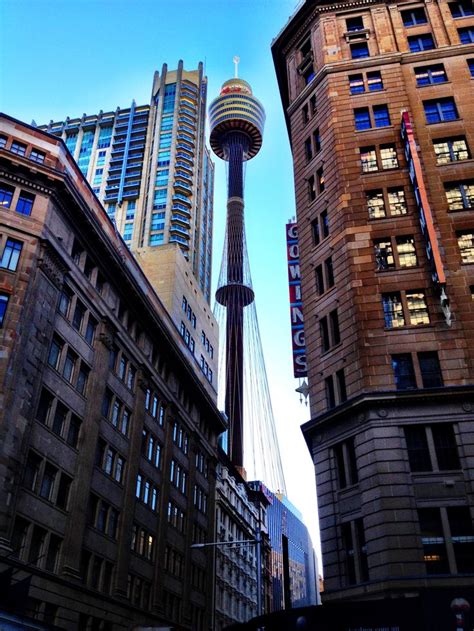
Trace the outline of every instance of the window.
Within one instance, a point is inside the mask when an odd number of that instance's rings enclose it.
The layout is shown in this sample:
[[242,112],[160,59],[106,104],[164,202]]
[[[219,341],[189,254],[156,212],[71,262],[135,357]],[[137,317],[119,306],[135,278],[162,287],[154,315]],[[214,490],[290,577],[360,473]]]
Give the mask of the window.
[[320,218],[318,217],[311,222],[312,231],[313,245],[319,245],[321,238],[320,222]]
[[358,74],[349,76],[349,86],[351,95],[357,94],[365,92],[365,88],[363,76],[362,74]]
[[12,239],[7,239],[0,264],[0,267],[12,271],[16,271],[23,244],[22,243]]
[[321,166],[321,168],[317,170],[317,182],[318,194],[321,194],[325,189],[325,182],[323,169]]
[[379,91],[383,89],[383,83],[381,73],[380,71],[373,71],[366,74],[357,74],[349,76],[349,86],[351,94],[359,94],[368,91]]
[[313,115],[316,113],[317,107],[316,95],[312,95],[309,100],[311,114]]
[[398,267],[403,268],[415,267],[418,263],[416,253],[414,237],[412,236],[400,236],[396,238],[396,250],[398,258]]
[[471,77],[473,77],[474,79],[474,59],[468,59],[467,62]]
[[14,188],[2,183],[0,186],[0,205],[4,208],[10,208],[14,192]]
[[[457,506],[453,507],[430,507],[418,509],[421,539],[427,575],[467,573],[472,573],[474,566],[474,529],[469,507],[465,506]],[[448,548],[447,541],[451,544]]]
[[398,160],[397,155],[396,146],[392,144],[385,145],[380,145],[380,156],[382,168],[384,170],[398,168]]
[[350,585],[367,581],[369,578],[367,556],[367,549],[363,524],[363,520],[360,518],[350,522],[346,522],[341,525],[341,534],[346,566],[346,573],[347,581]]
[[368,44],[367,42],[359,42],[350,44],[350,48],[351,54],[352,59],[357,59],[366,58],[370,56]]
[[356,131],[361,131],[369,129],[373,127],[378,128],[391,125],[388,107],[385,103],[378,105],[374,105],[372,109],[373,111],[373,125],[368,107],[354,109],[355,125]]
[[453,18],[460,18],[468,16],[474,15],[474,11],[473,6],[471,2],[464,2],[452,2],[448,3],[451,13]]
[[356,16],[358,17],[347,18],[346,21],[346,26],[347,32],[356,32],[364,29],[363,18],[362,16]]
[[339,398],[339,400],[341,403],[347,400],[347,394],[345,378],[344,370],[341,369],[336,372],[336,380]]
[[395,262],[394,260],[392,246],[390,238],[380,239],[374,241],[374,246],[376,269],[378,271],[385,271],[395,269]]
[[72,321],[72,325],[76,330],[80,332],[86,310],[85,306],[77,300]]
[[382,190],[374,190],[372,191],[367,191],[366,194],[367,204],[369,216],[370,219],[375,219],[384,218],[386,214],[384,195]]
[[402,20],[405,27],[409,27],[427,23],[427,20],[425,12],[423,8],[415,8],[409,10],[401,11]]
[[322,232],[323,239],[329,236],[329,225],[328,214],[327,210],[325,210],[321,212],[320,217],[321,222]]
[[308,162],[312,160],[313,157],[312,142],[311,138],[307,138],[305,141],[304,145],[306,161]]
[[111,477],[118,482],[122,483],[124,475],[125,464],[125,460],[120,456],[116,450],[109,446],[101,439],[99,439],[96,456],[96,464],[102,469],[104,473]]
[[430,321],[428,311],[425,295],[423,292],[416,292],[412,291],[410,292],[406,292],[406,296],[409,318],[409,323],[412,325],[420,325],[429,324]]
[[8,139],[6,136],[2,135],[0,135],[0,149],[6,148],[5,147]]
[[6,311],[8,304],[9,299],[9,295],[4,293],[0,293],[0,328],[3,327]]
[[360,149],[360,153],[362,172],[365,173],[371,172],[378,171],[377,156],[376,152],[375,147],[364,147]]
[[440,364],[437,352],[433,351],[431,352],[422,352],[418,353],[418,359],[423,386],[425,388],[440,387],[444,386]]
[[436,65],[420,67],[414,69],[416,81],[418,87],[446,82],[447,78],[446,72],[443,64],[436,64]]
[[317,128],[313,133],[313,141],[315,153],[318,153],[321,149],[321,140],[319,128]]
[[373,106],[373,110],[375,126],[376,128],[381,127],[389,126],[391,124],[388,110],[388,106],[384,104],[378,105]]
[[474,263],[474,228],[473,230],[457,232],[457,236],[459,249],[462,263]]
[[463,136],[459,138],[455,138],[439,140],[434,140],[433,145],[436,157],[437,164],[440,165],[461,160],[465,160],[470,158],[470,155],[466,140]]
[[367,72],[367,85],[369,91],[379,91],[383,89],[383,83],[381,73],[380,71]]
[[64,343],[58,336],[54,336],[51,344],[49,353],[48,357],[48,361],[49,365],[57,370],[58,369],[61,353]]
[[89,315],[87,325],[84,337],[87,342],[91,345],[93,343],[97,326],[97,322],[94,317],[90,314]]
[[394,292],[396,293],[382,295],[382,302],[384,315],[385,325],[388,328],[397,328],[405,325],[405,320],[403,312],[403,306],[401,300],[401,296],[399,292]]
[[29,159],[38,163],[44,163],[46,155],[46,154],[38,150],[34,149],[32,149],[29,156]]
[[392,270],[398,268],[405,268],[417,266],[417,260],[414,237],[412,236],[400,236],[395,238],[395,248],[393,245],[392,238],[388,237],[380,239],[374,240],[375,266],[377,271],[383,271]]
[[59,297],[58,304],[58,310],[64,317],[68,317],[72,298],[73,294],[70,288],[66,284],[62,290]]
[[342,489],[355,484],[358,482],[358,474],[355,451],[355,440],[353,437],[345,441],[334,446],[333,450],[336,461],[337,472],[338,476],[339,488]]
[[433,38],[431,34],[427,33],[422,35],[412,36],[408,37],[408,44],[411,52],[418,52],[435,49],[435,44]]
[[358,108],[354,110],[355,126],[356,131],[362,131],[371,128],[371,123],[369,110],[368,106],[363,108]]
[[72,382],[73,378],[74,372],[75,367],[78,360],[78,356],[69,349],[66,354],[66,357],[64,362],[63,371],[63,376],[67,381]]
[[391,216],[397,216],[407,214],[407,206],[404,192],[404,188],[392,188],[387,191],[388,204],[389,212]]
[[303,124],[307,124],[309,121],[309,107],[307,103],[302,107],[302,116]]
[[458,29],[458,33],[461,44],[465,44],[474,43],[474,27],[465,27],[467,28],[462,28]]
[[334,278],[334,273],[333,266],[332,257],[327,258],[324,263],[325,272],[327,287],[329,288],[333,287],[335,283]]
[[320,319],[320,332],[322,344],[322,351],[327,352],[332,347],[340,343],[340,332],[337,308],[329,313],[329,316],[325,316]]
[[416,388],[416,381],[411,353],[400,354],[392,355],[392,366],[394,374],[396,389],[399,390],[412,389]]
[[316,193],[315,178],[313,175],[308,178],[307,183],[308,181],[308,192],[309,200],[310,202],[315,200],[316,198]]
[[474,181],[465,181],[467,182],[445,183],[445,191],[448,204],[448,209],[451,211],[457,211],[472,208],[474,208]]
[[441,98],[443,99],[423,101],[424,108],[427,124],[452,121],[458,119],[458,114],[453,97]]
[[332,375],[325,379],[325,386],[326,400],[327,408],[330,409],[334,408],[336,404],[334,386],[333,379]]
[[16,207],[16,212],[25,215],[31,215],[31,213],[35,197],[34,195],[24,191],[21,191],[19,197]]
[[26,153],[27,146],[23,144],[16,141],[13,141],[11,145],[10,150],[11,152],[25,157]]

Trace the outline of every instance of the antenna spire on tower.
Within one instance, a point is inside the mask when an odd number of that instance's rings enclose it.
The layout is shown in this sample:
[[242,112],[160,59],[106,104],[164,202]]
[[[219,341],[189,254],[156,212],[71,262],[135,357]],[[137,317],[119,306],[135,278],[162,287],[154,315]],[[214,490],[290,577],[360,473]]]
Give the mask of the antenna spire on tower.
[[238,78],[238,65],[240,61],[240,57],[238,56],[234,56],[233,59],[234,64],[235,68],[235,78]]

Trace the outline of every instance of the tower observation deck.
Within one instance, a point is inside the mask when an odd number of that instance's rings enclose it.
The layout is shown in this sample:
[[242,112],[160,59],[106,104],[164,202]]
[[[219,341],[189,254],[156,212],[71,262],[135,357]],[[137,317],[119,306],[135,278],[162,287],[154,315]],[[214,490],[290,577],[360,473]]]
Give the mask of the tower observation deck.
[[[226,234],[222,264],[216,297],[215,315],[225,333],[225,343],[219,344],[225,355],[220,361],[221,383],[225,384],[225,410],[229,420],[228,453],[234,465],[244,470],[244,415],[247,438],[253,440],[251,448],[253,462],[257,459],[265,461],[272,471],[266,477],[267,485],[284,490],[284,482],[262,352],[245,240],[244,215],[244,163],[256,156],[262,145],[265,114],[263,107],[253,94],[249,83],[236,77],[223,83],[219,96],[211,103],[209,110],[210,144],[215,154],[228,163],[228,189]],[[256,475],[261,472],[254,467],[252,473]]]

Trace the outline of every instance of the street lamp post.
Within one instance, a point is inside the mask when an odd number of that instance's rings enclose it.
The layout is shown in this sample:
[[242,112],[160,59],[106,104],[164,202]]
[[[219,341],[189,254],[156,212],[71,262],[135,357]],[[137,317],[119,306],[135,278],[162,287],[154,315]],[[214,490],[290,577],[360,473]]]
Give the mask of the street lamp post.
[[[204,543],[196,543],[191,545],[191,548],[198,549],[196,548],[215,547],[229,547],[247,545],[256,545],[256,560],[257,566],[256,570],[257,588],[257,616],[262,615],[262,595],[261,591],[262,583],[262,568],[261,570],[262,559],[261,554],[262,550],[261,545],[262,541],[260,529],[258,529],[255,538],[251,539],[234,541],[210,542]],[[214,583],[216,578],[214,575]]]

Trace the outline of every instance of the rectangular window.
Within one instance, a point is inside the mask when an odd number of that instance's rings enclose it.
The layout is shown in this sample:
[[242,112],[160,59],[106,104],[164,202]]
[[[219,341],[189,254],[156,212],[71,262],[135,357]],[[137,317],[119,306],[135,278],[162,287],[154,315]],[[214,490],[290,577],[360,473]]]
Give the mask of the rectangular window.
[[362,16],[356,16],[358,17],[347,18],[346,21],[346,26],[347,32],[356,32],[364,29],[363,18]]
[[361,131],[366,130],[371,128],[371,123],[369,109],[367,106],[362,108],[358,108],[354,110],[355,128],[357,131]]
[[0,264],[0,267],[12,271],[16,271],[23,244],[21,242],[11,239],[7,239]]
[[8,139],[6,136],[2,135],[0,135],[0,149],[6,148],[5,147]]
[[365,173],[371,172],[378,171],[377,158],[375,147],[364,147],[360,149],[360,153],[362,172]]
[[458,33],[461,44],[467,44],[474,43],[474,27],[467,27],[463,28],[458,28]]
[[82,303],[77,300],[72,321],[72,325],[76,330],[80,332],[82,325],[86,309]]
[[[433,145],[436,157],[437,164],[439,165],[457,161],[469,159],[470,155],[465,137],[458,138],[454,138],[441,140],[434,140]],[[473,191],[473,197],[474,195],[474,189]]]
[[356,43],[350,44],[351,55],[352,59],[357,59],[366,58],[370,56],[369,47],[367,42],[358,42]]
[[421,34],[422,35],[412,36],[408,37],[408,44],[411,52],[418,52],[435,49],[435,44],[431,33]]
[[410,325],[420,325],[429,324],[430,321],[428,311],[425,295],[423,292],[416,292],[412,291],[410,292],[406,292],[406,297]]
[[390,328],[396,328],[405,326],[405,320],[403,312],[403,308],[400,292],[395,292],[390,294],[382,294],[382,301],[385,323],[385,327]]
[[344,371],[345,370],[341,369],[336,372],[336,379],[339,399],[340,403],[341,403],[347,400],[347,392]]
[[382,190],[375,190],[366,192],[367,206],[370,219],[375,219],[384,218],[386,214],[384,196]]
[[29,193],[25,191],[21,191],[16,207],[16,212],[27,216],[31,215],[31,213],[35,197],[34,195]]
[[38,150],[34,149],[32,149],[29,156],[29,159],[38,163],[44,163],[46,155],[46,154]]
[[463,264],[470,263],[474,263],[474,230],[468,231],[457,232],[457,236],[459,249],[461,257],[461,261]]
[[64,343],[59,337],[54,336],[51,345],[48,357],[48,362],[50,366],[57,370],[58,369],[61,353]]
[[320,319],[320,332],[322,347],[322,351],[325,352],[329,351],[330,345],[329,330],[327,317],[326,316]]
[[320,219],[321,217],[322,234],[323,238],[325,238],[329,236],[329,223],[328,214],[327,210],[325,210],[321,212]]
[[374,241],[374,247],[376,267],[376,271],[385,271],[395,269],[395,263],[393,255],[392,244],[390,238],[383,239],[378,239]]
[[307,183],[308,181],[308,192],[309,200],[313,202],[316,198],[316,191],[315,178],[313,175],[308,178]]
[[14,188],[8,185],[2,183],[0,186],[0,206],[4,208],[10,208],[14,192]]
[[407,453],[411,472],[417,472],[432,471],[432,466],[426,431],[425,427],[420,425],[412,425],[404,428],[405,439],[407,446]]
[[474,59],[468,59],[467,62],[471,77],[474,78]]
[[383,83],[381,73],[380,71],[367,72],[367,85],[369,91],[379,91],[383,89]]
[[18,155],[25,156],[26,152],[27,146],[23,144],[16,141],[13,141],[10,148],[10,151]]
[[433,123],[446,122],[458,119],[458,114],[454,99],[453,97],[447,97],[442,99],[423,101],[424,109],[427,123],[429,124]]
[[397,390],[413,389],[416,388],[416,381],[412,358],[410,353],[406,353],[402,354],[398,354],[392,355],[392,366],[394,374],[395,383]]
[[388,202],[389,212],[391,216],[397,216],[407,214],[407,206],[404,192],[403,188],[392,188],[387,191]]
[[313,137],[314,149],[317,154],[321,149],[321,140],[319,128],[317,128],[313,133]]
[[383,170],[398,168],[399,165],[397,155],[396,146],[392,144],[385,145],[380,145],[380,155],[382,167]]
[[339,326],[338,313],[336,308],[335,310],[331,311],[329,315],[330,320],[330,324],[332,344],[336,345],[340,343],[340,330]]
[[375,126],[376,128],[388,126],[391,124],[388,107],[385,103],[380,105],[374,105],[373,110]]
[[358,74],[354,75],[349,75],[349,85],[351,94],[357,94],[365,92],[364,78],[362,74]]
[[401,11],[402,20],[405,27],[409,27],[427,23],[426,13],[422,7]]
[[474,11],[473,7],[472,2],[466,2],[468,1],[462,2],[452,2],[448,3],[451,13],[453,18],[460,18],[469,16],[474,15]]
[[8,294],[0,293],[0,328],[2,328],[4,323],[5,316],[8,304],[9,299],[9,295]]
[[311,221],[312,231],[313,245],[319,245],[319,244],[321,240],[321,234],[319,222],[319,217]]
[[328,409],[334,408],[336,404],[334,386],[333,379],[332,375],[325,379],[325,383],[326,401]]
[[418,353],[418,360],[424,388],[440,387],[444,386],[440,364],[437,352],[433,351],[431,352],[422,352]]
[[418,510],[421,538],[427,575],[445,574],[449,573],[449,564],[446,549],[445,538],[439,508],[422,508]]
[[325,272],[327,284],[328,289],[329,288],[333,287],[335,283],[333,266],[332,257],[328,257],[330,258],[326,259],[324,264],[325,266]]
[[323,169],[321,166],[321,168],[317,170],[317,182],[318,194],[321,194],[325,189],[325,182]]
[[473,520],[468,506],[456,506],[446,508],[456,564],[456,569],[459,574],[474,572],[474,533]]
[[455,211],[474,208],[474,181],[468,181],[464,182],[445,183],[445,191],[448,204],[448,209],[451,211]]
[[304,145],[306,161],[308,162],[312,160],[313,156],[312,143],[311,138],[307,138],[305,141]]
[[435,64],[437,65],[419,67],[414,69],[416,80],[417,86],[422,86],[434,84],[442,83],[447,81],[447,77],[445,69],[443,64]]
[[78,359],[78,356],[69,349],[66,356],[64,363],[63,372],[63,376],[67,381],[72,382],[74,373],[75,366]]
[[302,108],[302,117],[303,123],[304,125],[308,123],[309,121],[309,108],[307,102]]
[[406,268],[413,267],[417,266],[417,258],[416,254],[414,236],[401,236],[396,238],[396,244],[398,259],[398,264],[400,268]]
[[316,291],[319,296],[323,294],[324,292],[324,281],[323,270],[322,265],[318,265],[315,270]]

